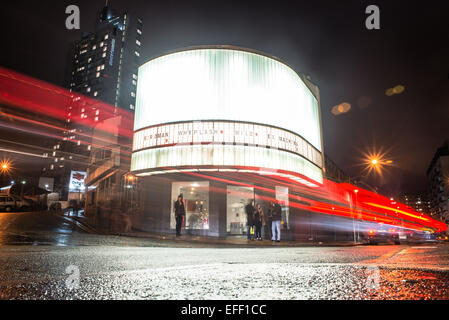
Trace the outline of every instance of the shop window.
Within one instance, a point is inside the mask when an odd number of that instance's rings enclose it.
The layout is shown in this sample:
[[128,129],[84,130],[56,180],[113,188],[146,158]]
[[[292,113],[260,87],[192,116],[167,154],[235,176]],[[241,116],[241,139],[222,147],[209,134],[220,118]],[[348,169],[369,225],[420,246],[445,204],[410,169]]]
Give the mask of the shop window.
[[254,188],[250,187],[228,186],[227,189],[227,232],[231,234],[246,234],[247,230],[246,226],[247,218],[245,208],[248,203],[254,199]]
[[170,228],[175,229],[176,224],[174,210],[174,206],[179,194],[183,195],[186,212],[185,225],[185,229],[196,230],[209,230],[209,182],[203,182],[172,182],[172,189],[170,221]]
[[288,191],[289,193],[288,187],[275,186],[275,190],[276,194],[276,199],[280,202],[282,209],[282,214],[281,227],[284,229],[290,229],[289,220],[289,196]]

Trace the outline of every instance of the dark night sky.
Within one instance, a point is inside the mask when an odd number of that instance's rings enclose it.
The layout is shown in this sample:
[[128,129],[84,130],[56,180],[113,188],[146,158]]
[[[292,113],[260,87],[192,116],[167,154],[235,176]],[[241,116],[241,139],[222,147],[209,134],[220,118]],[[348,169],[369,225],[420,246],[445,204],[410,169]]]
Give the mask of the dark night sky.
[[[396,166],[390,168],[383,178],[371,178],[370,182],[380,186],[383,193],[418,192],[425,190],[425,171],[436,149],[449,135],[449,1],[354,1],[350,0],[332,1],[213,1],[126,1],[112,0],[112,6],[117,9],[139,14],[144,20],[142,62],[174,49],[187,46],[209,44],[230,44],[256,49],[281,58],[299,72],[310,74],[315,83],[319,85],[321,92],[325,152],[341,167],[354,177],[361,174],[360,160],[361,152],[382,148],[389,151],[388,158],[394,160]],[[63,85],[69,42],[80,38],[82,31],[94,31],[96,12],[104,6],[104,1],[16,1],[3,1],[0,16],[2,39],[0,65],[58,85]],[[77,3],[81,12],[81,32],[65,30],[65,6]],[[371,4],[379,5],[381,12],[381,31],[368,31],[365,27],[365,7]],[[335,116],[330,112],[332,107],[343,102],[349,102],[353,107],[347,114]],[[385,96],[385,90],[400,84],[407,88],[403,94],[390,97]],[[370,102],[368,106],[359,104],[360,97],[367,97]]]

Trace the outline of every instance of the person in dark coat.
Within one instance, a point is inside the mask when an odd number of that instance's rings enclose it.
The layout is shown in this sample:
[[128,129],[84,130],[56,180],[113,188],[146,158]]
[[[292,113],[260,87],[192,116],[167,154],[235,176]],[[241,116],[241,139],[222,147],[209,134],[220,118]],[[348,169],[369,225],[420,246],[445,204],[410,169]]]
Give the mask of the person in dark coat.
[[280,234],[281,230],[280,225],[281,227],[282,213],[282,209],[278,200],[274,204],[272,215],[272,241],[275,241],[280,242]]
[[255,239],[261,241],[262,239],[262,227],[264,223],[264,215],[263,210],[260,204],[258,204],[254,215],[255,229]]
[[254,225],[254,211],[255,213],[254,201],[252,200],[251,199],[247,205],[246,204],[245,210],[247,217],[247,239],[249,240],[253,240],[253,236],[251,234],[251,229]]
[[272,220],[274,205],[275,204],[271,202],[270,201],[269,208],[266,215],[264,215],[265,220],[264,231],[264,238],[268,240],[272,239]]
[[183,222],[185,219],[185,207],[182,194],[180,194],[174,206],[175,208],[176,231],[176,236],[180,236],[181,234],[181,230]]

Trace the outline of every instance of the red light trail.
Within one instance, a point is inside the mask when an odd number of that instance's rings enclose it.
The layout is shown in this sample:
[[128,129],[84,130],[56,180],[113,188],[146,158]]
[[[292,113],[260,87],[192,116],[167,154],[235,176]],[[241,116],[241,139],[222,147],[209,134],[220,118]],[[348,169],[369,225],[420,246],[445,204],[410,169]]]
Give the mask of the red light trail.
[[[281,185],[289,187],[289,206],[305,211],[376,223],[382,223],[419,231],[430,229],[439,232],[447,230],[446,224],[419,213],[401,203],[394,202],[383,196],[346,183],[340,184],[325,179],[322,185],[304,176],[281,171],[277,172],[270,172],[264,171],[263,175],[256,172],[262,172],[264,168],[237,168],[251,173],[234,173],[218,172],[210,173],[188,172],[189,175],[227,183],[228,184],[255,188],[259,191],[273,193],[266,185]],[[26,123],[22,126],[8,123],[0,124],[1,126],[34,134],[62,140],[67,129],[62,126],[55,125],[53,120],[66,123],[67,119],[79,123],[84,127],[92,129],[98,125],[93,116],[88,117],[84,112],[79,116],[72,116],[73,110],[100,110],[103,118],[122,116],[121,126],[103,123],[100,131],[113,134],[130,139],[133,135],[132,128],[132,113],[102,102],[8,70],[0,67],[0,104],[44,118],[48,118],[49,123],[1,111],[0,116]],[[68,138],[65,140],[86,144],[105,149],[110,149],[110,147],[79,140],[72,140]],[[28,154],[22,151],[3,148],[2,151]],[[268,201],[275,201],[270,197],[262,195],[259,197]],[[98,141],[108,143],[107,138],[95,137]],[[91,134],[79,133],[87,139],[92,138]],[[30,127],[30,125],[43,128],[40,130]],[[39,155],[29,153],[30,157]],[[167,170],[177,168],[161,168]],[[125,152],[127,157],[131,152]],[[47,131],[52,130],[53,134]]]

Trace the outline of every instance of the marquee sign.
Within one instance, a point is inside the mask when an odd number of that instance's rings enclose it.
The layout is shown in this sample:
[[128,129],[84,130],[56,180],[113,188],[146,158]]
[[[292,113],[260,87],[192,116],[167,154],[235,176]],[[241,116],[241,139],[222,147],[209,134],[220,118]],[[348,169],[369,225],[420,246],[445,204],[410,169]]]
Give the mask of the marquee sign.
[[291,152],[299,155],[305,158],[321,168],[322,164],[321,154],[305,140],[298,135],[283,129],[257,124],[239,122],[221,121],[197,121],[193,122],[186,122],[167,124],[155,126],[137,131],[134,136],[133,152],[145,149],[181,145],[204,144],[223,144],[253,146],[265,148],[272,148]]

